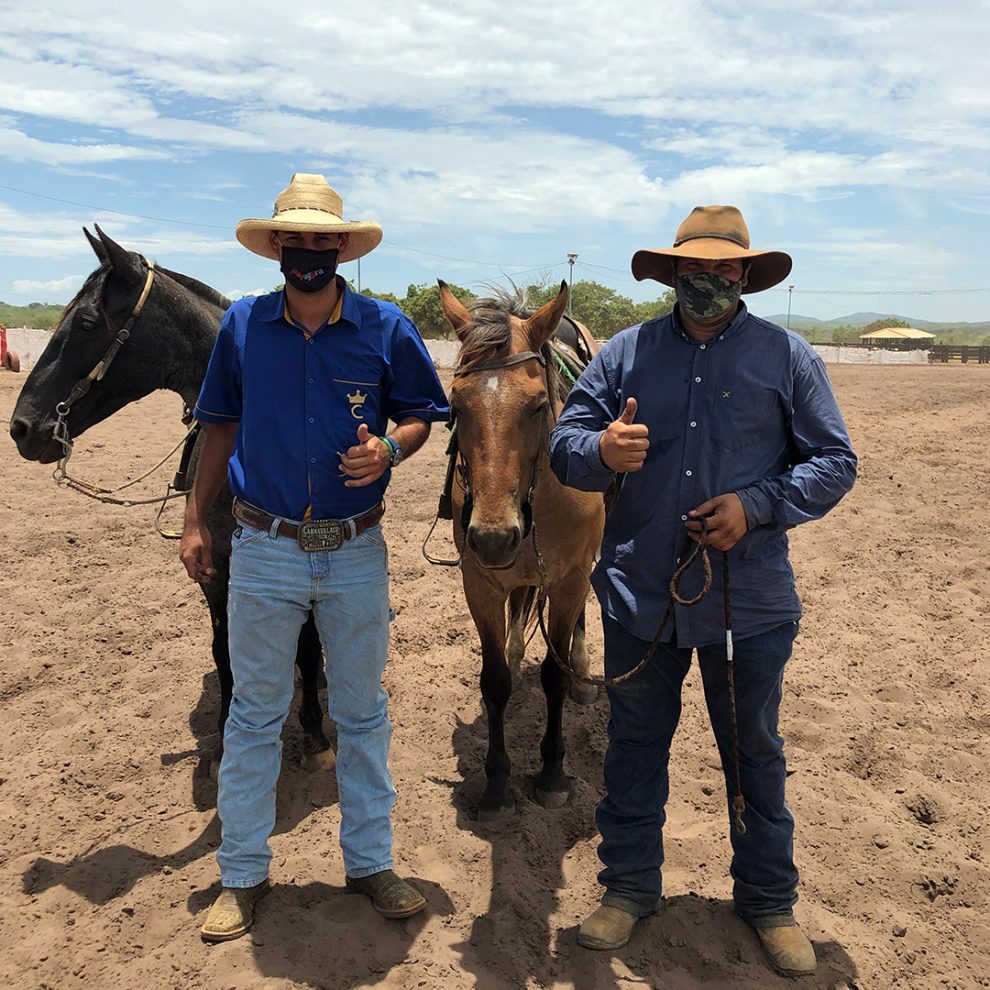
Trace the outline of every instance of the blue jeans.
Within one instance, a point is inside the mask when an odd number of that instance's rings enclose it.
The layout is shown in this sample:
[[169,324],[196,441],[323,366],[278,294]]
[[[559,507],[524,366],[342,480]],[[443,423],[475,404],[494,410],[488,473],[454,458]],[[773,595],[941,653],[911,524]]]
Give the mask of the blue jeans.
[[[756,927],[793,924],[792,908],[797,899],[798,873],[793,862],[793,818],[785,799],[786,770],[782,740],[777,731],[784,667],[791,654],[798,624],[790,620],[771,631],[733,643],[742,789],[746,803],[744,836],[733,830],[731,806],[735,790],[725,644],[697,648],[707,705],[725,775],[732,849],[733,898],[737,913]],[[691,663],[692,649],[661,643],[647,666],[627,681],[607,689],[611,709],[604,769],[606,795],[597,808],[596,821],[602,837],[598,855],[605,865],[598,880],[607,889],[601,901],[643,917],[658,909],[662,890],[661,867],[664,859],[662,833],[669,790],[668,762],[671,742],[681,714],[681,686]],[[604,614],[606,676],[613,677],[632,669],[643,657],[650,643],[636,638],[614,619]]]
[[272,854],[268,842],[275,823],[276,786],[281,764],[281,731],[293,694],[294,663],[299,632],[312,608],[325,652],[330,718],[336,722],[338,742],[336,769],[341,814],[340,839],[347,876],[362,877],[391,867],[392,832],[390,817],[396,795],[387,764],[391,733],[387,712],[388,697],[380,684],[387,656],[390,616],[387,551],[380,526],[371,527],[335,551],[306,552],[292,539],[242,525],[233,538],[228,599],[229,643],[234,686],[220,769],[217,806],[222,825],[222,840],[217,856],[224,887],[251,887],[267,878]]

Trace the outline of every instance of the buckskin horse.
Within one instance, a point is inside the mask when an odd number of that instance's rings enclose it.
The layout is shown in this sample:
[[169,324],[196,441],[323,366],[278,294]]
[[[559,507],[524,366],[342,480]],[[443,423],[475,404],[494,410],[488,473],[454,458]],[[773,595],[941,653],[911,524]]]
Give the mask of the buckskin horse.
[[464,592],[482,644],[481,688],[488,721],[487,782],[478,810],[481,820],[493,819],[513,809],[509,760],[505,745],[504,717],[513,679],[517,680],[525,645],[525,627],[535,599],[549,601],[548,651],[541,667],[541,683],[546,697],[547,723],[540,747],[543,766],[535,781],[535,797],[543,807],[558,808],[566,802],[570,788],[563,767],[562,713],[565,692],[583,704],[594,700],[597,691],[567,674],[556,658],[562,658],[579,675],[587,677],[588,661],[584,640],[583,615],[593,563],[604,525],[603,496],[564,488],[548,467],[548,437],[570,385],[559,371],[550,342],[561,321],[567,301],[567,285],[563,282],[556,298],[534,313],[527,309],[522,293],[501,293],[466,308],[441,280],[441,302],[447,318],[461,342],[450,395],[460,479],[452,491],[454,538],[459,549]]
[[[98,238],[83,230],[100,263],[62,314],[50,341],[24,384],[10,421],[10,433],[24,459],[53,464],[71,449],[72,439],[127,405],[161,388],[179,393],[188,411],[194,406],[224,311],[231,302],[213,289],[189,277],[154,265],[117,244],[96,226]],[[219,740],[211,761],[214,773],[222,753],[224,723],[229,711],[233,685],[227,637],[227,595],[231,535],[235,524],[231,512],[231,494],[225,485],[208,518],[216,576],[202,587],[211,615],[213,629],[212,652],[220,683]],[[297,659],[303,691],[299,719],[306,735],[307,767],[329,766],[333,753],[324,729],[318,690],[322,661],[320,641],[311,615],[300,635]],[[192,483],[204,430],[189,454],[187,482]]]

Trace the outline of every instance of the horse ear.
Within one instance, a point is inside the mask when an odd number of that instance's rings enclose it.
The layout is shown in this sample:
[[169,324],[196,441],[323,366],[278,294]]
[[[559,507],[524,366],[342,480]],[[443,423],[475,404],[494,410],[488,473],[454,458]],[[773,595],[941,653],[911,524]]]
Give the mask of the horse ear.
[[90,245],[101,264],[109,262],[106,250],[101,241],[94,237],[84,225],[83,231]]
[[567,306],[568,298],[567,281],[562,281],[557,296],[538,310],[524,322],[529,340],[531,349],[537,351],[547,342],[556,330]]
[[94,228],[99,236],[102,246],[106,253],[106,259],[117,274],[125,278],[130,277],[136,280],[143,276],[142,268],[138,256],[126,250],[104,233],[98,225],[94,224]]
[[441,303],[444,313],[459,339],[464,340],[468,329],[473,323],[473,317],[463,304],[452,292],[447,284],[443,280],[437,279],[440,290]]

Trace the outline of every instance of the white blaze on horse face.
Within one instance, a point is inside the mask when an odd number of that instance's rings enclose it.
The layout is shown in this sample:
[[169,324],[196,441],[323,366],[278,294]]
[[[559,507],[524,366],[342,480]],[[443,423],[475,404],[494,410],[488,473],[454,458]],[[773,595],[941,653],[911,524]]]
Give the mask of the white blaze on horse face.
[[497,374],[491,374],[484,382],[484,388],[491,392],[498,392],[499,378]]

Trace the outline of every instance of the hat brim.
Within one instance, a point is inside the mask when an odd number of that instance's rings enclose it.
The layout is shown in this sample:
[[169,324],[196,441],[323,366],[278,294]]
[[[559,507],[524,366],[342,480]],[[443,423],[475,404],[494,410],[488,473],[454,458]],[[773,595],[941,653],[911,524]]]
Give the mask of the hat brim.
[[785,253],[778,251],[758,251],[745,249],[728,240],[717,238],[695,238],[675,248],[663,249],[646,249],[635,252],[631,262],[632,273],[637,280],[653,279],[671,287],[675,285],[674,264],[678,258],[696,258],[708,260],[727,260],[738,259],[750,262],[750,272],[743,293],[760,292],[780,283],[788,276],[792,267],[792,258]]
[[260,256],[278,261],[278,256],[271,244],[270,233],[279,231],[349,234],[346,249],[338,256],[338,263],[346,263],[366,255],[381,243],[383,236],[382,228],[376,223],[369,221],[345,221],[321,210],[295,209],[284,211],[272,218],[248,218],[241,221],[236,228],[236,239],[247,249]]

